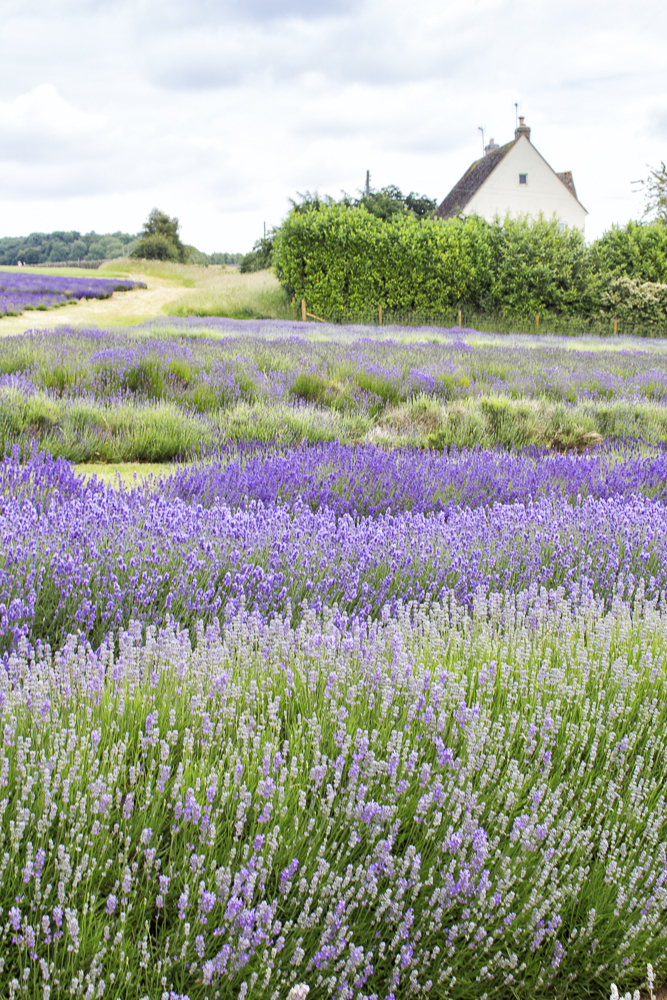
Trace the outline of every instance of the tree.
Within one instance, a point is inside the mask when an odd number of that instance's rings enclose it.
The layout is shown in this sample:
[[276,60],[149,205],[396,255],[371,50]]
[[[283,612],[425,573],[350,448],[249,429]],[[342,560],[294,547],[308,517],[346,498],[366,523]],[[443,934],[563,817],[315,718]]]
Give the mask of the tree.
[[364,207],[372,214],[385,221],[389,221],[401,215],[412,216],[421,220],[429,217],[434,211],[436,207],[436,201],[423,195],[418,195],[414,191],[405,196],[398,187],[392,184],[378,190],[374,189],[361,193],[361,197],[354,199],[344,198],[352,207]]
[[179,222],[176,217],[172,218],[155,207],[150,213],[147,220],[144,224],[139,242],[133,249],[130,254],[132,258],[185,262],[187,258],[187,251],[179,236]]
[[649,177],[637,182],[644,191],[646,203],[644,215],[663,225],[667,225],[667,168],[664,161],[659,168],[649,168]]
[[[420,219],[428,218],[435,210],[437,201],[411,191],[407,196],[395,185],[388,185],[378,190],[372,188],[367,191],[359,191],[356,198],[344,193],[342,199],[338,203],[350,208],[365,207],[370,213],[386,222],[400,215],[410,215]],[[330,195],[320,196],[318,192],[305,191],[305,193],[297,192],[298,200],[289,199],[293,210],[298,213],[321,210],[337,203]]]
[[268,235],[256,241],[252,250],[243,256],[241,260],[239,269],[240,273],[250,273],[269,269],[272,265],[274,245],[274,235],[272,231]]

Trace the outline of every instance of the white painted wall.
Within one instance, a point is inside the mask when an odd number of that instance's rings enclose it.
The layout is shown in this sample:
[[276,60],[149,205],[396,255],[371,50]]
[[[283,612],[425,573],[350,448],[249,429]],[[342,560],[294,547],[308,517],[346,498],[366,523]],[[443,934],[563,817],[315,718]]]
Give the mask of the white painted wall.
[[[554,213],[559,221],[583,231],[586,212],[526,137],[522,135],[503,158],[465,207],[465,215],[476,214],[491,222],[496,214],[502,219],[508,214],[514,218],[520,215],[538,216],[540,212],[547,218],[551,218]],[[527,174],[527,184],[519,184],[519,174]]]

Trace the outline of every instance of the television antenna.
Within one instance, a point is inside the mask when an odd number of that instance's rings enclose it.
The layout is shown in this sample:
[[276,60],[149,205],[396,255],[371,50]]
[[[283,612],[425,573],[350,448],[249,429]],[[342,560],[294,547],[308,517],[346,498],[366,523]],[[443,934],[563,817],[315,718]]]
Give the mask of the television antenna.
[[482,138],[483,154],[484,154],[485,145],[484,134],[484,129],[482,126],[478,126],[478,131],[482,132],[481,133]]

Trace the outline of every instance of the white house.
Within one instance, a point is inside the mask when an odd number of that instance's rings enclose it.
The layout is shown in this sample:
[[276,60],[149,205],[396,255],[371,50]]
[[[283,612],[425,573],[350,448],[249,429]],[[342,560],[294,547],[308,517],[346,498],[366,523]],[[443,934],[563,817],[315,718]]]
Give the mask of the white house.
[[473,163],[439,206],[436,213],[437,218],[446,219],[456,215],[478,215],[491,222],[497,214],[500,218],[524,215],[535,217],[541,212],[547,220],[555,215],[561,225],[584,229],[585,217],[588,213],[578,199],[571,171],[556,173],[545,160],[530,141],[530,128],[524,124],[524,118],[520,117],[514,141],[499,147],[492,139],[484,151],[484,156]]

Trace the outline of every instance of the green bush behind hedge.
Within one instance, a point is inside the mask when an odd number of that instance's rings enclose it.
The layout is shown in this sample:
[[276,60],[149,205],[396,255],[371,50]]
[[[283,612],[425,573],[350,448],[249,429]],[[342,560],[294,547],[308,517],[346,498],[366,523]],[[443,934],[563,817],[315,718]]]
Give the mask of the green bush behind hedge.
[[[639,298],[653,297],[665,301],[664,290],[644,287],[648,283],[667,283],[667,227],[634,223],[614,228],[589,247],[579,229],[560,229],[556,219],[511,219],[490,223],[478,217],[420,221],[404,214],[385,222],[362,208],[322,203],[308,212],[292,212],[276,232],[273,260],[277,275],[291,296],[306,300],[309,311],[329,319],[347,319],[364,315],[380,306],[389,313],[446,314],[460,308],[524,316],[539,314],[590,317],[613,315],[618,295],[607,293],[611,282],[622,277],[643,288]],[[661,308],[652,308],[647,322],[665,325],[667,317]],[[634,288],[623,288],[624,305],[637,297]]]

